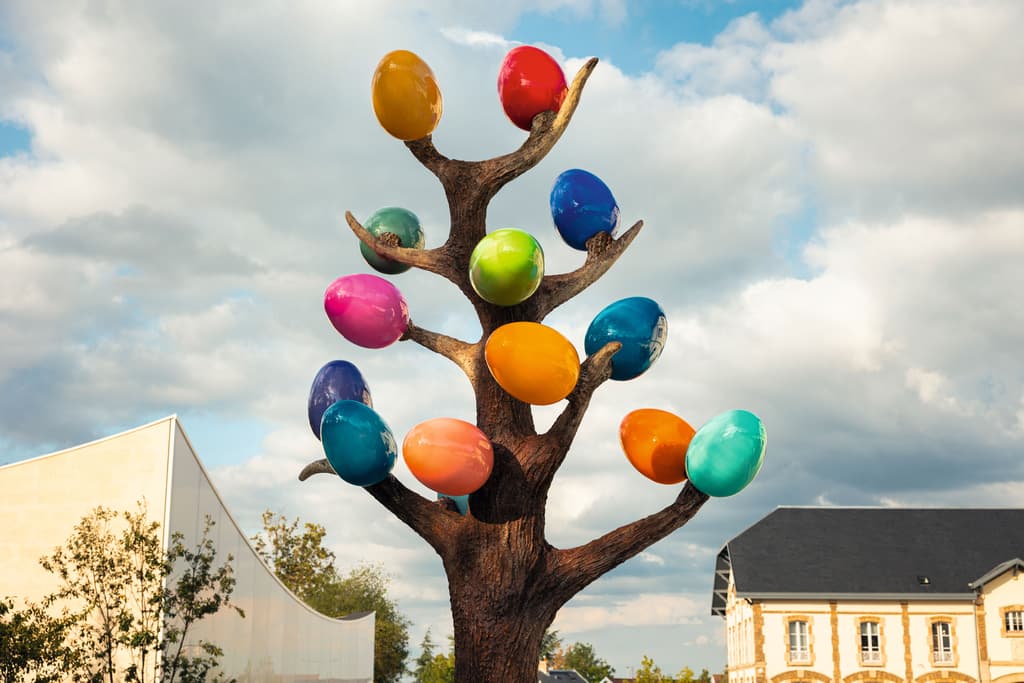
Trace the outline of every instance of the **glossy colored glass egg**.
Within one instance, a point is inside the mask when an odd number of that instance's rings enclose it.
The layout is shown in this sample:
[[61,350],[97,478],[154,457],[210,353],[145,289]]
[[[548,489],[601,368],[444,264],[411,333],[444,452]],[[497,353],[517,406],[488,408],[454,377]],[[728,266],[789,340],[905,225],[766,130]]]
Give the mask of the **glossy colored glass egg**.
[[370,486],[384,480],[392,470],[397,456],[397,444],[390,429],[383,420],[373,409],[358,401],[343,400],[333,404],[325,411],[321,426],[321,439],[327,459],[337,474],[346,482],[359,486]]
[[492,332],[485,345],[485,361],[496,382],[508,393],[521,401],[536,405],[548,405],[564,399],[574,388],[579,378],[580,364],[578,355],[571,342],[553,328],[534,322],[515,322],[501,326]]
[[405,50],[398,50],[389,53],[382,58],[374,73],[371,87],[373,108],[379,122],[388,133],[402,141],[415,140],[431,134],[439,123],[443,109],[442,95],[432,70],[418,55]]
[[539,242],[527,232],[512,227],[495,231],[485,236],[474,249],[470,257],[470,281],[477,294],[484,300],[497,305],[510,306],[520,303],[530,297],[540,285],[544,274],[544,254]]
[[498,88],[499,98],[506,114],[515,126],[530,132],[534,116],[545,111],[559,111],[567,93],[566,79],[560,66],[548,53],[531,46],[521,46],[513,49],[504,57],[498,76]]
[[350,362],[342,360],[333,360],[324,365],[318,372],[314,379],[310,390],[307,407],[309,423],[314,434],[319,439],[323,413],[333,404],[341,400],[354,400],[372,407],[371,395],[365,380],[356,366]]
[[434,491],[450,496],[468,495],[483,486],[493,469],[493,449],[490,441],[483,432],[471,423],[453,418],[436,418],[420,423],[408,432],[402,446],[403,457],[411,473],[423,484]]
[[[378,238],[385,233],[391,233],[397,235],[400,247],[422,249],[425,243],[425,237],[417,217],[414,213],[399,207],[386,207],[375,212],[367,221],[364,226],[371,234]],[[362,255],[369,265],[379,272],[387,274],[398,274],[408,271],[411,266],[377,255],[369,246],[361,242],[360,249]]]
[[695,431],[686,421],[670,412],[656,409],[638,409],[627,414],[620,424],[620,438],[623,449],[632,465],[642,474],[653,481],[663,484],[676,484],[686,479],[686,453]]
[[608,342],[617,341],[622,343],[622,348],[612,356],[612,379],[621,381],[635,378],[645,372],[661,354],[667,337],[667,319],[661,307],[654,301],[645,297],[631,297],[617,301],[602,309],[590,324],[585,337],[585,349],[588,356],[597,352]]
[[605,232],[614,237],[618,229],[620,218],[620,211],[617,203],[608,187],[601,179],[589,172],[579,169],[570,169],[559,175],[553,186],[550,197],[551,214],[557,230],[565,242],[575,249],[585,251],[587,240],[601,232]]
[[694,436],[687,452],[686,467],[690,481],[699,490],[711,496],[724,497],[738,493],[754,479],[763,464],[766,446],[766,433],[763,423],[756,415],[744,410],[732,410],[716,416],[703,425]]
[[366,348],[382,348],[400,339],[407,327],[409,318],[408,308],[405,299],[394,285],[381,277],[369,274],[354,274],[337,278],[327,289],[324,296],[324,310],[333,325],[350,342]]

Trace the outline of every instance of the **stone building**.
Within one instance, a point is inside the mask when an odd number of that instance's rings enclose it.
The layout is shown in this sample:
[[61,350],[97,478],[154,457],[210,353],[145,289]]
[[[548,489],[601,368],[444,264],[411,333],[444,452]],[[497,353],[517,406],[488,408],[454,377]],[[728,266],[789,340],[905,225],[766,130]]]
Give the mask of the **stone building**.
[[730,683],[857,683],[864,680],[891,683],[1024,683],[1024,533],[1024,509],[779,508],[730,541],[717,556],[711,613],[725,618]]

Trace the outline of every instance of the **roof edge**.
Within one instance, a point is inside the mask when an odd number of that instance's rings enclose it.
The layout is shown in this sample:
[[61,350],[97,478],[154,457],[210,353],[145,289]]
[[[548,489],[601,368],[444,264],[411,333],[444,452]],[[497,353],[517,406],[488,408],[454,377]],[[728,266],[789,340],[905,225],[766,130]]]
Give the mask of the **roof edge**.
[[969,587],[975,590],[981,588],[986,584],[1010,570],[1024,570],[1024,560],[1018,557],[1004,562],[997,565],[983,576],[968,584]]
[[976,595],[972,592],[968,593],[807,593],[785,592],[746,592],[737,590],[736,596],[740,598],[747,598],[753,600],[851,600],[855,601],[878,600],[900,600],[949,601],[974,600]]

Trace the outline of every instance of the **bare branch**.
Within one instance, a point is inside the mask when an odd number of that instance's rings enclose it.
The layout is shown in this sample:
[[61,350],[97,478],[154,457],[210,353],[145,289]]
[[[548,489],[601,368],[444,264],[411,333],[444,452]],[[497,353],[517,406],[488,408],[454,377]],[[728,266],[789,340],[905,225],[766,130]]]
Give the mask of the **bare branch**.
[[478,352],[477,345],[419,327],[410,321],[401,340],[410,340],[451,360],[473,381],[476,373],[474,359]]
[[443,155],[437,150],[432,141],[432,136],[429,135],[419,139],[405,142],[407,147],[418,161],[440,179],[442,176],[445,168],[451,160],[447,157]]
[[335,471],[326,458],[323,458],[307,464],[300,473],[298,477],[299,481],[304,481],[316,474],[331,474],[337,476]]
[[574,594],[605,573],[644,550],[686,524],[710,497],[687,482],[673,503],[660,511],[637,521],[624,525],[585,545],[569,549],[552,551],[556,554],[556,572]]
[[375,499],[424,539],[439,553],[448,545],[454,522],[462,520],[457,516],[448,514],[444,504],[429,500],[407,488],[394,475],[389,475],[384,481],[365,488]]
[[[430,501],[409,489],[393,476],[389,475],[386,479],[374,485],[364,488],[367,492],[426,541],[439,552],[448,536],[444,531],[451,523],[450,515],[444,515],[448,508],[442,503]],[[337,475],[327,459],[320,459],[305,466],[299,475],[299,480],[304,481],[313,475],[324,473]]]
[[608,343],[594,354],[588,357],[581,366],[580,376],[574,389],[568,398],[568,404],[542,438],[549,444],[549,448],[539,448],[532,451],[539,459],[535,461],[528,460],[526,464],[534,481],[540,482],[542,487],[546,487],[564,460],[588,407],[594,391],[612,375],[611,361],[614,354],[620,350],[623,345],[619,342],[614,341]]
[[572,272],[545,276],[538,290],[529,302],[535,306],[540,319],[562,304],[579,294],[605,274],[629,246],[639,233],[644,224],[642,220],[636,223],[617,239],[612,239],[608,233],[600,232],[587,242],[587,259],[581,267]]
[[416,267],[448,277],[451,270],[450,265],[442,249],[420,249],[408,248],[390,244],[393,240],[378,239],[356,220],[350,212],[346,212],[345,217],[349,226],[358,239],[365,244],[379,256],[391,259],[400,263]]

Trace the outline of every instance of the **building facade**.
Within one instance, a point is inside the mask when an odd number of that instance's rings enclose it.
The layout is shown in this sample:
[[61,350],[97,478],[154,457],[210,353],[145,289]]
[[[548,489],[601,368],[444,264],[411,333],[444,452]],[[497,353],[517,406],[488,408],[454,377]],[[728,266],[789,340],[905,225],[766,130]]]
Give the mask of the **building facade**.
[[729,683],[857,683],[865,680],[892,683],[1024,683],[1024,559],[1024,510],[877,509],[863,508],[779,508],[732,540],[718,553],[712,611],[725,619]]
[[373,679],[374,614],[368,613],[341,620],[326,618],[297,599],[259,558],[221,500],[176,417],[170,417],[118,435],[56,453],[0,467],[0,583],[0,594],[36,601],[57,589],[56,578],[41,568],[38,560],[66,541],[76,523],[98,505],[117,510],[135,510],[137,501],[144,499],[150,518],[159,523],[166,544],[172,532],[181,532],[190,546],[201,536],[206,514],[216,522],[211,534],[217,549],[217,565],[231,555],[236,582],[231,600],[245,612],[244,619],[232,610],[223,610],[197,623],[188,640],[206,639],[222,648],[221,673],[242,683],[282,683],[323,680],[335,683],[367,683]]

